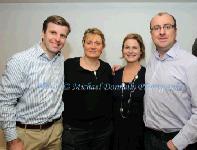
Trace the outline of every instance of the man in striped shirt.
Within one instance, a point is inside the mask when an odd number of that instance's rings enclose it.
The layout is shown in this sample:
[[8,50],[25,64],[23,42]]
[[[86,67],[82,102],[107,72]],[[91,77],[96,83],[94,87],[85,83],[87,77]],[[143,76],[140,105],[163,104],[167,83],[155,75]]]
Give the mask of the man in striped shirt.
[[41,42],[22,52],[16,54],[9,59],[4,72],[2,76],[2,80],[0,84],[0,119],[7,143],[8,150],[45,150],[43,149],[52,150],[57,150],[61,149],[61,136],[62,130],[61,116],[63,109],[62,95],[64,87],[63,79],[64,79],[63,71],[64,59],[61,50],[71,29],[69,24],[63,17],[53,15],[55,16],[49,16],[44,22],[41,36],[42,40]]

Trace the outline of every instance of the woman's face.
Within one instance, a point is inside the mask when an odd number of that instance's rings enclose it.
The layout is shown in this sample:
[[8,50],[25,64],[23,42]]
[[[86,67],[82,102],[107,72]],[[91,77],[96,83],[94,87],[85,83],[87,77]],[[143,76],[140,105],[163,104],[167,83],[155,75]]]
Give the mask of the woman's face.
[[84,44],[83,45],[85,56],[90,58],[94,58],[98,59],[102,53],[102,52],[104,48],[102,41],[102,39],[100,35],[88,33],[85,38]]
[[140,46],[137,40],[133,39],[127,39],[124,44],[123,50],[122,51],[124,59],[128,62],[126,63],[131,63],[139,61],[142,53],[141,50]]

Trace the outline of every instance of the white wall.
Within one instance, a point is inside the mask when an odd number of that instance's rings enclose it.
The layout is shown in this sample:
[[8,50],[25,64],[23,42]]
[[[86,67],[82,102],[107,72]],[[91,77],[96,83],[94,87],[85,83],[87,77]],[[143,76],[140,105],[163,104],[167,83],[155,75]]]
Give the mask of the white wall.
[[65,17],[70,23],[72,27],[72,31],[68,38],[64,51],[66,53],[66,57],[83,56],[83,50],[81,44],[81,39],[86,28],[93,27],[98,27],[104,32],[106,39],[106,47],[102,58],[111,64],[121,64],[122,60],[120,59],[121,53],[121,46],[123,38],[127,33],[134,32],[142,35],[146,46],[146,61],[147,61],[151,53],[150,53],[154,46],[152,44],[149,32],[149,22],[153,15],[154,15],[160,11],[167,11],[176,17],[178,26],[178,34],[177,38],[178,40],[184,48],[191,52],[191,48],[195,38],[197,37],[197,3],[149,3],[146,2],[142,3],[26,3],[0,4],[0,75],[1,75],[8,57],[15,53],[31,46],[40,40],[40,36],[43,22],[48,16],[56,14]]

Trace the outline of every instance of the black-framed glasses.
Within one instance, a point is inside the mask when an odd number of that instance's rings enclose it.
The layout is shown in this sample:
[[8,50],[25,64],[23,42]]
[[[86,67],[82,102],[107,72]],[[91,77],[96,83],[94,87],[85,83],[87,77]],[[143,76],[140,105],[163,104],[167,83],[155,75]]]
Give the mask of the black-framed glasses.
[[154,26],[149,29],[152,31],[153,31],[157,32],[161,30],[163,28],[164,31],[168,31],[172,29],[173,28],[175,28],[175,25],[169,24],[164,24],[163,26],[157,25]]

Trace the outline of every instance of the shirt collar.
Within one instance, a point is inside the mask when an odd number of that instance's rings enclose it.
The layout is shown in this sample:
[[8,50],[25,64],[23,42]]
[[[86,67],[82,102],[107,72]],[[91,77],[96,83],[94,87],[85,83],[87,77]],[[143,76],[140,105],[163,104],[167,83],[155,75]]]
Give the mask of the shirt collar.
[[[39,42],[36,46],[35,56],[38,57],[44,57],[49,59],[47,55],[44,51],[41,46],[41,42]],[[61,51],[60,51],[51,59],[55,59],[61,55]]]
[[45,53],[43,49],[41,48],[40,43],[37,43],[36,46],[35,52],[35,56],[38,57],[43,56]]
[[171,59],[175,59],[177,55],[177,50],[179,49],[179,45],[177,41],[175,44],[174,42],[174,44],[167,52],[162,59],[161,57],[160,59],[159,54],[157,50],[154,50],[154,54],[156,58],[162,60]]

